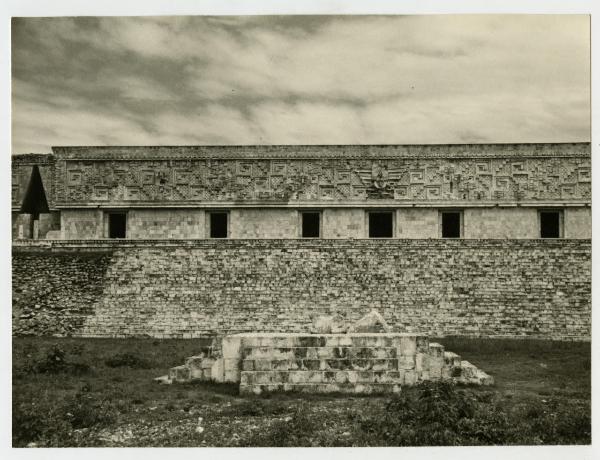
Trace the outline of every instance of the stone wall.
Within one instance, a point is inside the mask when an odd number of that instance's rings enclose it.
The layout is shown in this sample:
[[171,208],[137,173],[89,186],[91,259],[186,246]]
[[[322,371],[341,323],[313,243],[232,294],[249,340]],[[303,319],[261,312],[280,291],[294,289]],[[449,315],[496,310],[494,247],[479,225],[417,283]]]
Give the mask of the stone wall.
[[97,239],[105,237],[104,228],[104,213],[99,210],[84,210],[61,210],[61,237],[66,240],[71,239]]
[[200,239],[205,237],[205,211],[196,209],[177,209],[173,210],[165,209],[153,209],[149,210],[137,209],[133,209],[128,212],[127,217],[127,238],[150,239],[162,239],[166,238],[183,239]]
[[279,239],[286,238],[298,238],[300,233],[299,228],[299,216],[297,210],[293,209],[235,209],[230,212],[230,238],[250,239],[271,238]]
[[[127,239],[203,239],[210,235],[206,210],[200,209],[135,209],[127,210]],[[463,210],[463,237],[475,239],[527,239],[539,237],[538,209],[528,207],[457,208]],[[230,239],[297,239],[301,233],[300,209],[286,208],[241,208],[229,210]],[[368,237],[367,209],[355,208],[327,208],[322,210],[322,237],[328,239],[358,239]],[[394,237],[404,239],[437,238],[441,237],[439,213],[441,209],[429,208],[391,208],[395,212]],[[95,239],[108,237],[106,212],[99,210],[62,210],[61,215],[61,225],[64,239]],[[591,238],[591,208],[586,207],[563,208],[564,218],[564,236],[568,238]]]
[[564,212],[564,238],[592,238],[592,217],[591,208],[567,208]]
[[110,252],[98,253],[24,253],[14,252],[13,257],[12,272],[13,276],[12,291],[13,325],[13,333],[19,335],[76,335],[82,328],[86,318],[94,314],[95,306],[105,290],[105,274],[111,259]]
[[[13,310],[16,316],[14,333],[70,333],[83,336],[119,336],[190,337],[251,331],[274,332],[307,332],[314,315],[341,314],[353,322],[375,307],[398,332],[417,332],[433,336],[452,335],[590,340],[591,293],[591,241],[585,240],[298,240],[156,241],[23,243],[13,246]],[[98,262],[78,262],[83,250],[92,253]]]

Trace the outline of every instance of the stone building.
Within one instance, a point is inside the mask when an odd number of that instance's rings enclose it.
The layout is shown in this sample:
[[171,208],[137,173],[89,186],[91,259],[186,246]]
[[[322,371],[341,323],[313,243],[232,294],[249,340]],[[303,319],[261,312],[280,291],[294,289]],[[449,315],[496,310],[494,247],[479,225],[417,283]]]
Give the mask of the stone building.
[[323,238],[327,239],[392,238],[465,238],[470,239],[591,238],[590,143],[572,144],[512,144],[376,146],[248,146],[166,147],[53,147],[53,155],[23,155],[13,157],[13,238],[56,239],[199,239],[210,238],[259,239]]
[[591,187],[589,143],[535,144],[290,146],[71,147],[54,147],[51,155],[15,155],[12,161],[13,285],[13,333],[104,336],[196,337],[241,332],[305,332],[315,315],[338,314],[353,322],[375,307],[396,331],[422,333],[433,336],[454,335],[589,340],[591,331]]

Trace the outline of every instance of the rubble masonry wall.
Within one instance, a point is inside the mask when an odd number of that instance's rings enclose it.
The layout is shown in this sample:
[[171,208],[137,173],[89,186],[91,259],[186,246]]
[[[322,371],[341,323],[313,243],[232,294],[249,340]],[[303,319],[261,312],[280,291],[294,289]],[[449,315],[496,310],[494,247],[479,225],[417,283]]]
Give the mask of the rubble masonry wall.
[[529,337],[572,340],[590,340],[591,330],[591,240],[418,240],[400,239],[396,240],[275,240],[120,241],[20,243],[13,246],[13,334],[22,334],[114,337],[141,336],[186,338],[243,332],[307,332],[315,315],[340,314],[353,323],[374,307],[397,332],[416,332],[432,336],[454,335],[496,337]]

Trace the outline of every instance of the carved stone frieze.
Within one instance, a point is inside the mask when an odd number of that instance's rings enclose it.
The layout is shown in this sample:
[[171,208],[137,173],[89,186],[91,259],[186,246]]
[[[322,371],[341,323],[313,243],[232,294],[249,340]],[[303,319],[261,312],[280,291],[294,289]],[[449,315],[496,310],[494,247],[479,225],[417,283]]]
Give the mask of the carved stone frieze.
[[459,201],[590,200],[590,158],[582,157],[555,158],[425,159],[367,159],[361,160],[337,159],[183,160],[64,160],[58,162],[57,186],[59,203],[161,202],[252,201],[282,202],[323,201],[373,201],[382,199],[400,201]]

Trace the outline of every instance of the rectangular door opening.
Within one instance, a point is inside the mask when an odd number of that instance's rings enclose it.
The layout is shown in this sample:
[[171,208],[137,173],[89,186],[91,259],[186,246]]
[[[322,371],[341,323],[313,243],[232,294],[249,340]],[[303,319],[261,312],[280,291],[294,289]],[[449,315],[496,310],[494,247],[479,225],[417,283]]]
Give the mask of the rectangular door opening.
[[560,211],[540,211],[540,238],[560,238]]
[[228,238],[228,216],[226,212],[210,212],[210,238]]
[[108,213],[109,223],[109,238],[126,238],[126,223],[127,219],[126,217],[126,213]]
[[458,211],[453,211],[451,212],[442,212],[442,238],[461,238],[461,213]]
[[369,238],[393,238],[393,212],[369,212]]
[[302,212],[302,238],[320,238],[320,213],[316,212]]

